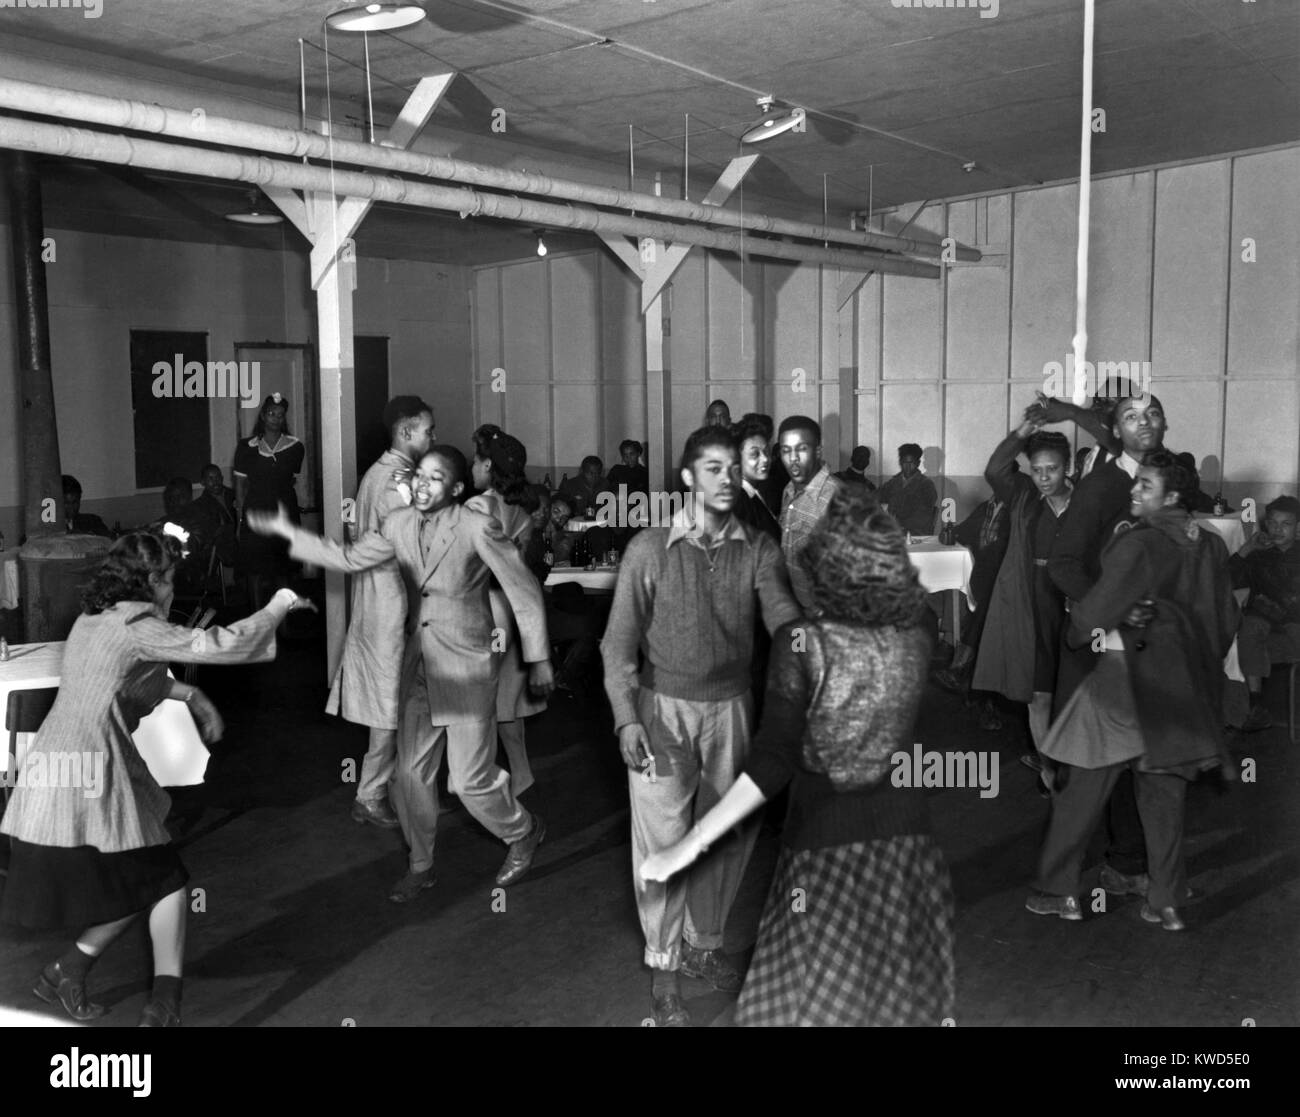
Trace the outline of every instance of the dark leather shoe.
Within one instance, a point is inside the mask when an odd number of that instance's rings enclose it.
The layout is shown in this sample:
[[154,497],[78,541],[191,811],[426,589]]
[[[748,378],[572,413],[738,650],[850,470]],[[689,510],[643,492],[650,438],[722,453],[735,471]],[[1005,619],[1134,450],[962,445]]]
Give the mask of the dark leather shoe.
[[59,962],[55,962],[42,971],[32,992],[40,999],[49,1005],[60,1004],[72,1019],[83,1022],[98,1018],[106,1014],[107,1010],[105,1006],[87,1000],[84,982],[78,982],[64,975]]
[[408,871],[391,889],[388,897],[391,902],[401,904],[408,903],[416,899],[423,890],[431,888],[436,884],[436,878],[432,868],[421,872],[414,872]]
[[742,988],[744,976],[737,968],[725,959],[719,950],[702,950],[685,942],[681,955],[680,972],[688,976],[706,981],[717,991],[728,993],[738,993]]
[[359,823],[369,823],[383,829],[395,829],[399,827],[400,822],[387,800],[365,801],[357,799],[353,802],[351,813],[353,820]]
[[524,837],[511,844],[506,859],[496,877],[496,884],[501,885],[509,885],[519,880],[530,868],[537,850],[545,836],[545,824],[540,815],[534,814],[532,827]]
[[1184,931],[1186,925],[1175,908],[1171,907],[1165,907],[1157,910],[1144,902],[1140,914],[1142,919],[1148,922],[1160,924],[1166,931]]
[[168,1005],[156,1000],[151,1000],[145,1005],[137,1027],[181,1027],[181,1020],[179,1014],[171,1009]]
[[691,1023],[690,1015],[678,993],[674,992],[653,996],[653,1018],[655,1027],[689,1027]]

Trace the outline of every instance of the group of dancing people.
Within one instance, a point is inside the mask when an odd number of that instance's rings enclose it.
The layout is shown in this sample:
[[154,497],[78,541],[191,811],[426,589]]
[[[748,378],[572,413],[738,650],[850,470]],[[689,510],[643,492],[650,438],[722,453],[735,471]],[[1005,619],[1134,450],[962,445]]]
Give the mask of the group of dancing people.
[[[836,479],[822,459],[821,428],[809,416],[781,422],[708,423],[687,438],[677,473],[690,498],[668,525],[644,528],[627,542],[600,651],[631,803],[633,878],[655,1025],[689,1025],[680,974],[738,994],[738,1024],[937,1024],[954,1014],[953,891],[921,790],[890,781],[891,756],[911,746],[934,640],[933,616],[907,551],[904,530],[868,486]],[[1051,774],[1052,817],[1029,910],[1075,920],[1086,843],[1109,802],[1113,838],[1102,886],[1145,896],[1144,917],[1178,930],[1188,890],[1182,856],[1182,805],[1188,778],[1227,759],[1220,728],[1221,664],[1239,620],[1225,546],[1189,515],[1198,479],[1163,448],[1164,408],[1150,395],[1119,400],[1103,427],[1107,444],[1073,492],[1065,488],[1070,443],[1040,427],[1084,415],[1054,401],[1035,405],[992,455],[987,478],[1012,511],[1012,541],[989,605],[987,646],[1019,651],[975,664],[977,680],[1027,705],[1034,744]],[[546,519],[519,441],[495,426],[477,430],[473,465],[453,446],[435,442],[433,410],[417,397],[399,396],[385,408],[392,446],[363,476],[343,544],[301,530],[286,507],[246,512],[249,529],[286,542],[293,559],[352,574],[352,618],[328,709],[370,729],[352,816],[402,831],[410,857],[389,899],[407,904],[435,885],[439,770],[446,755],[449,789],[507,851],[495,883],[509,887],[528,874],[547,826],[518,800],[531,781],[522,725],[554,688],[545,596],[526,555]],[[19,787],[2,822],[14,845],[0,916],[28,927],[83,927],[70,949],[40,973],[34,992],[82,1021],[104,1013],[85,991],[89,967],[134,917],[148,914],[156,974],[141,1025],[179,1025],[186,873],[163,827],[168,802],[130,741],[141,716],[167,696],[188,703],[207,741],[221,735],[221,717],[200,690],[167,677],[166,663],[242,663],[273,655],[276,626],[309,601],[284,588],[248,619],[202,634],[165,622],[178,555],[172,539],[142,531],[120,538],[87,591],[66,648],[61,691],[33,749],[98,748],[106,755],[107,793],[95,800],[61,787]],[[723,950],[725,927],[754,844],[759,807],[785,790],[789,805],[752,964],[742,974]],[[773,459],[772,435],[787,478],[777,511],[760,495]],[[471,480],[480,494],[459,502]]]

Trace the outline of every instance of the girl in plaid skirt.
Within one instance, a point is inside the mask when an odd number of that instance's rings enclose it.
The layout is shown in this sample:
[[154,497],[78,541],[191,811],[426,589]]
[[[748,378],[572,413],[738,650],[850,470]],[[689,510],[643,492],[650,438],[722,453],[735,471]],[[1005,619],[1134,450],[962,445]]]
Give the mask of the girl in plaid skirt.
[[902,529],[861,487],[847,487],[836,495],[800,558],[823,614],[815,621],[796,621],[783,626],[773,639],[765,715],[744,775],[682,842],[646,860],[640,871],[646,880],[664,880],[701,856],[713,842],[789,784],[790,805],[774,880],[760,926],[757,948],[738,1005],[737,1022],[743,1025],[937,1025],[954,1012],[953,899],[947,867],[930,831],[922,790],[896,787],[889,780],[891,754],[909,746],[927,670],[931,637],[921,625],[925,595],[907,556]]

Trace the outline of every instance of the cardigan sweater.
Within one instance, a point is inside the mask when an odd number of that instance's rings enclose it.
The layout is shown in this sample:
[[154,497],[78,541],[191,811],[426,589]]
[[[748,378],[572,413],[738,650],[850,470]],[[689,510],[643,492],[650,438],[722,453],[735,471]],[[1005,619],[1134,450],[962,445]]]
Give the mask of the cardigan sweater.
[[[780,549],[772,540],[730,517],[720,539],[707,540],[680,513],[671,528],[647,528],[630,540],[621,565],[613,604],[601,646],[607,689],[616,729],[639,720],[636,710],[637,687],[645,687],[663,695],[697,701],[725,701],[749,690],[757,602],[769,632],[798,617],[801,611],[790,590]],[[638,650],[645,663],[637,672]]]
[[824,619],[786,626],[774,635],[763,722],[745,771],[768,799],[791,783],[789,806],[781,841],[790,849],[814,849],[910,834],[930,833],[924,793],[917,787],[896,787],[890,777],[891,755],[910,744],[926,675],[932,637],[922,628],[874,627]]

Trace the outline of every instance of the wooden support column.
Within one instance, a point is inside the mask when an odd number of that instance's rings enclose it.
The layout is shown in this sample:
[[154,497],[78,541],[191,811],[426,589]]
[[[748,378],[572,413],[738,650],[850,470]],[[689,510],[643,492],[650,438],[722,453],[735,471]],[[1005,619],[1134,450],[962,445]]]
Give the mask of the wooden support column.
[[[303,197],[293,190],[271,187],[264,191],[312,246],[309,275],[317,297],[322,481],[322,522],[325,537],[344,542],[344,500],[354,496],[357,487],[353,297],[357,284],[354,234],[373,204],[371,199],[311,191]],[[429,120],[455,75],[443,74],[422,78],[393,124],[379,141],[385,146],[408,148]],[[328,677],[333,678],[341,659],[347,625],[347,576],[327,570],[325,611]]]
[[[641,309],[645,328],[647,441],[650,460],[658,462],[666,492],[677,489],[676,469],[677,455],[671,441],[670,363],[665,346],[663,293],[672,276],[692,249],[692,245],[676,244],[672,246],[647,238],[642,241],[638,252],[625,238],[605,235],[602,240],[642,283]],[[702,201],[704,205],[722,206],[760,157],[752,154],[733,158]]]

